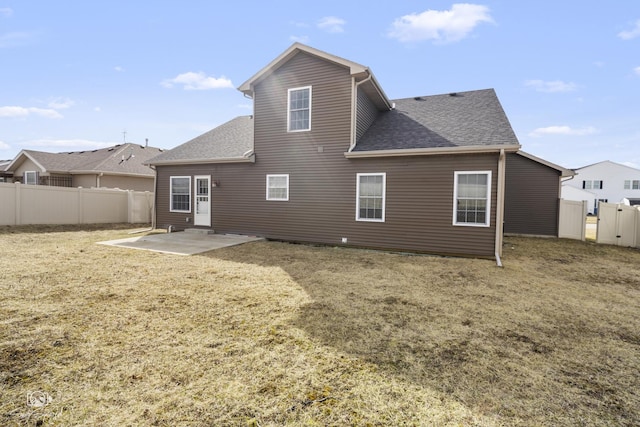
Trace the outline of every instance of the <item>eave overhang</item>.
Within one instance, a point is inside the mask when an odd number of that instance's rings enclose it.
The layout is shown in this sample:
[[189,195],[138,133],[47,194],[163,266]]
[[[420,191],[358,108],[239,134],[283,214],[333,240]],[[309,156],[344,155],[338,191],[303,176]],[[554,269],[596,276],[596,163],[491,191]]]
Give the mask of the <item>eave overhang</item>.
[[462,154],[477,154],[500,153],[502,149],[505,152],[518,152],[521,146],[519,145],[500,145],[478,146],[444,147],[405,149],[377,150],[365,151],[357,151],[345,152],[344,155],[347,159],[368,158],[390,157],[411,156],[453,155]]
[[179,165],[208,164],[238,163],[255,163],[255,155],[256,154],[252,153],[245,156],[238,157],[220,158],[207,158],[187,159],[171,160],[161,161],[157,161],[150,163],[145,163],[145,165],[152,166]]

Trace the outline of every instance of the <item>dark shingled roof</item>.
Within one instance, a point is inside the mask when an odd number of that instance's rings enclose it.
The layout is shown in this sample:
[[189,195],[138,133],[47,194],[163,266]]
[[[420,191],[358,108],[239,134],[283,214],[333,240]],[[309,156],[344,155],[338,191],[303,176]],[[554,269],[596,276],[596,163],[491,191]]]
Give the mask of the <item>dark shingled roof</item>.
[[233,119],[187,142],[161,154],[149,160],[148,164],[157,164],[190,161],[200,162],[210,160],[242,158],[248,152],[254,149],[253,139],[254,121],[252,116],[241,116]]
[[395,100],[395,109],[380,113],[378,117],[357,143],[353,151],[366,151],[468,146],[505,145],[519,145],[518,140],[493,89],[487,89],[449,94]]

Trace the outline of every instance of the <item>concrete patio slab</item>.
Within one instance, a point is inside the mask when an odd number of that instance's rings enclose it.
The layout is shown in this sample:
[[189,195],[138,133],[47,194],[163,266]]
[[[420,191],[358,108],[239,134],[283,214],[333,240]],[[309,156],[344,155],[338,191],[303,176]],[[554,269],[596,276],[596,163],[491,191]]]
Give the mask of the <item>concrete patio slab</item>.
[[221,234],[208,234],[177,232],[171,233],[162,233],[101,242],[98,242],[98,244],[165,253],[180,255],[192,255],[209,251],[220,248],[237,245],[253,241],[263,240],[263,238],[252,236]]

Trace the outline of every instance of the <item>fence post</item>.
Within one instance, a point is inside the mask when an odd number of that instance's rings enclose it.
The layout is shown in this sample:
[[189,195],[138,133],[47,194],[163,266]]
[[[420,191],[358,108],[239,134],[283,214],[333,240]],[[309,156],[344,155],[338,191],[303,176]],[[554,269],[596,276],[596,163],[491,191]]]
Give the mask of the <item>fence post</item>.
[[20,225],[22,224],[21,215],[21,183],[16,181],[15,186],[14,198],[15,204],[15,217],[14,224],[16,225]]
[[77,217],[78,221],[76,222],[79,224],[83,224],[84,222],[84,206],[83,187],[78,187],[78,213]]
[[135,205],[134,194],[133,190],[128,190],[127,193],[127,214],[128,212],[127,220],[130,225],[134,222],[134,217],[135,217],[134,213]]

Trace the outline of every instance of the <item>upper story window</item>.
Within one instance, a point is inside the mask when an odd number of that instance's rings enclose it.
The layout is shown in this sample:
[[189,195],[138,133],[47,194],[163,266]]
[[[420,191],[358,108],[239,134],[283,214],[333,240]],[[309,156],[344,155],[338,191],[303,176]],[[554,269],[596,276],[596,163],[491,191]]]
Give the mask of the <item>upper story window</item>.
[[453,225],[482,226],[488,227],[490,224],[490,193],[491,171],[472,171],[468,172],[455,172],[454,190]]
[[624,183],[624,189],[631,189],[636,190],[640,189],[640,180],[625,180]]
[[282,174],[280,175],[267,175],[266,180],[266,200],[289,201],[289,174]]
[[357,182],[356,219],[358,221],[385,222],[385,217],[386,180],[386,173],[357,173]]
[[583,184],[582,188],[585,189],[603,189],[603,181],[601,180],[583,180]]
[[191,211],[191,176],[170,176],[170,212],[183,212],[187,213]]
[[288,132],[305,131],[309,131],[311,128],[311,104],[312,90],[310,85],[306,87],[294,88],[288,90]]

